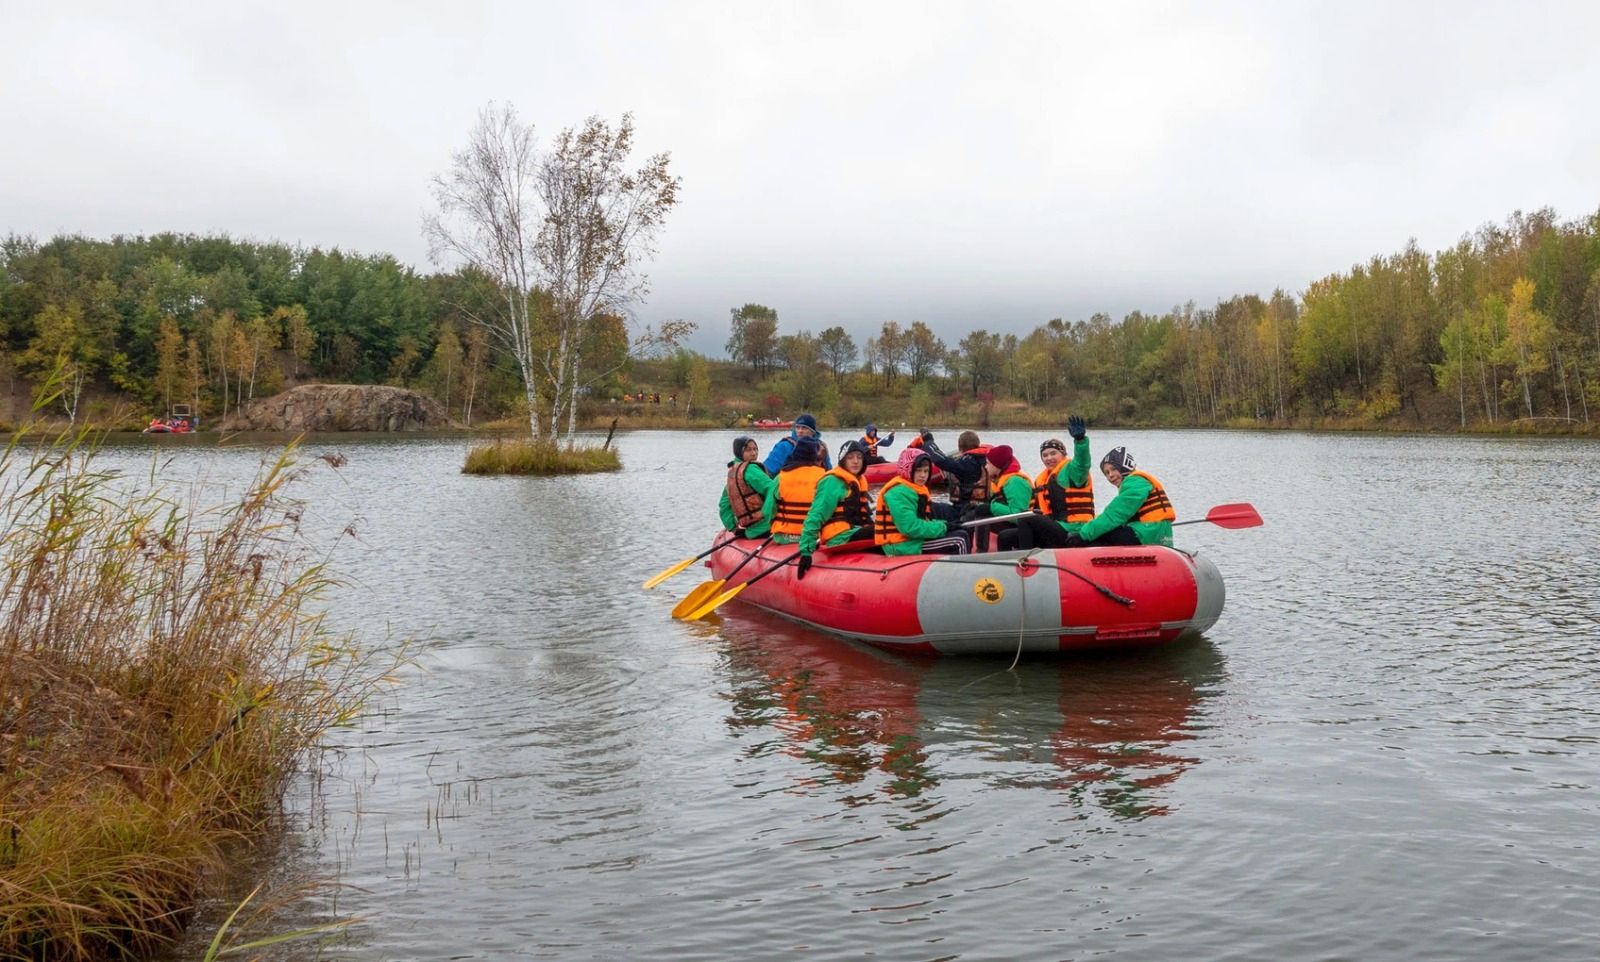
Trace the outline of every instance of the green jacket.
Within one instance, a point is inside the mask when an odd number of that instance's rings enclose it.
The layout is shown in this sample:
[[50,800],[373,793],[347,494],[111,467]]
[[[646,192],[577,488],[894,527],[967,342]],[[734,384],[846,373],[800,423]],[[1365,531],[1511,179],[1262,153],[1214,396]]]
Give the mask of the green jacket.
[[919,496],[911,485],[901,484],[886,488],[879,494],[880,502],[888,505],[888,510],[896,528],[910,540],[883,545],[882,550],[887,556],[920,554],[923,541],[944,536],[950,529],[945,522],[935,519],[923,519],[917,514]]
[[1173,543],[1171,522],[1136,522],[1132,520],[1152,490],[1150,483],[1141,477],[1130,475],[1124,478],[1116,496],[1093,520],[1082,525],[1078,533],[1084,541],[1091,542],[1117,527],[1127,523],[1143,545],[1157,544],[1171,547]]
[[[1082,486],[1089,481],[1091,466],[1090,444],[1086,434],[1085,437],[1074,442],[1073,458],[1062,463],[1056,472],[1056,481],[1064,487]],[[1081,530],[1089,523],[1058,521],[1062,528],[1069,533],[1077,533],[1083,536]]]
[[[799,546],[800,554],[809,555],[816,551],[822,527],[828,522],[838,505],[850,491],[846,483],[835,475],[825,475],[818,483],[814,500],[803,525]],[[830,547],[847,542],[857,537],[862,527],[851,527],[825,542]],[[868,510],[870,518],[871,506],[869,499]]]
[[998,493],[993,496],[989,503],[990,516],[996,516],[1031,511],[1033,496],[1032,484],[1027,477],[1019,474],[1006,482]]
[[[746,466],[743,477],[745,482],[757,493],[766,497],[762,520],[746,529],[746,536],[756,538],[765,537],[770,528],[772,513],[772,500],[770,492],[776,488],[775,480],[767,475],[759,462],[751,462]],[[719,504],[719,512],[724,529],[730,531],[736,530],[736,519],[727,490],[727,484],[723,483]],[[730,461],[727,467],[732,467],[734,462]]]

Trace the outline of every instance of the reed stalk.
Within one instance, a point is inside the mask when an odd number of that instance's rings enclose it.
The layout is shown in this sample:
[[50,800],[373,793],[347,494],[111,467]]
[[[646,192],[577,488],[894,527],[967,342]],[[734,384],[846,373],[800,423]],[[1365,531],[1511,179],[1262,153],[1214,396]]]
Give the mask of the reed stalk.
[[93,447],[84,433],[35,444],[18,432],[0,457],[0,959],[89,960],[139,958],[157,950],[184,929],[231,847],[260,836],[277,813],[290,777],[326,730],[350,722],[386,671],[345,636],[331,632],[316,601],[335,582],[300,525],[301,506],[286,494],[299,472],[293,446],[265,467],[237,500],[214,508],[179,502],[159,492],[127,493],[125,480],[98,468]]

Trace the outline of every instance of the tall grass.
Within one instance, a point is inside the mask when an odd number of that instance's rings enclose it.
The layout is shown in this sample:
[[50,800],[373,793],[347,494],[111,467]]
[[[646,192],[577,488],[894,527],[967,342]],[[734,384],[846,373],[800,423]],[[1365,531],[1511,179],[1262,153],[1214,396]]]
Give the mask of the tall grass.
[[467,474],[487,475],[502,474],[527,475],[547,475],[600,472],[621,470],[621,463],[617,449],[568,444],[562,445],[552,441],[537,441],[520,439],[498,441],[470,449],[462,470]]
[[296,765],[327,729],[349,722],[382,673],[345,637],[331,633],[313,602],[333,582],[300,526],[301,508],[285,491],[299,473],[290,450],[265,467],[237,500],[213,509],[179,503],[159,493],[126,494],[113,474],[97,469],[93,450],[81,434],[34,446],[15,436],[0,458],[0,959],[121,959],[150,954],[182,929],[232,843],[248,840],[270,823]]

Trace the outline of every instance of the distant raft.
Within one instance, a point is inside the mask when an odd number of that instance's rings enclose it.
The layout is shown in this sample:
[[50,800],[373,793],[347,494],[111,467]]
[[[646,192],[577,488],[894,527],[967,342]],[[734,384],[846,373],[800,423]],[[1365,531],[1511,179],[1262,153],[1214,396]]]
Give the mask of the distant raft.
[[[898,465],[894,462],[886,462],[866,465],[863,475],[869,486],[878,486],[886,483],[898,474]],[[939,483],[943,481],[944,475],[937,466],[933,466],[930,473],[929,484]]]
[[[887,556],[875,551],[820,549],[804,580],[797,580],[793,563],[752,584],[735,599],[832,633],[891,650],[929,654],[968,655],[1063,652],[1094,649],[1147,647],[1171,642],[1187,632],[1201,633],[1216,623],[1224,607],[1225,589],[1218,569],[1205,557],[1158,546],[1034,550],[964,555]],[[797,547],[736,538],[714,550],[705,564],[716,578],[724,578],[753,552],[761,552],[727,587],[742,583],[797,554]]]

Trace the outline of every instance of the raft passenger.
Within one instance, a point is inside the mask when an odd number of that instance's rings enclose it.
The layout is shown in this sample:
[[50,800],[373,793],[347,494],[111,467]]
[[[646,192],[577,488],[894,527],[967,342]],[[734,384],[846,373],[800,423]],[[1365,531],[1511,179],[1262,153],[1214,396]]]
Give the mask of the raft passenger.
[[818,441],[821,454],[821,465],[824,470],[831,469],[832,463],[826,447],[822,442],[815,418],[809,413],[803,413],[795,419],[790,435],[779,440],[769,452],[764,464],[769,475],[775,477],[784,466],[800,438],[813,438]]
[[763,514],[767,495],[775,483],[759,461],[759,445],[753,437],[741,436],[733,440],[734,460],[729,462],[726,479],[719,503],[719,511],[724,528],[739,537],[762,538],[770,531],[770,518]]
[[1135,459],[1121,445],[1107,453],[1099,465],[1107,479],[1118,488],[1118,493],[1103,511],[1070,535],[1067,547],[1114,545],[1155,545],[1172,546],[1172,522],[1176,519],[1175,512],[1160,482],[1148,473],[1138,470]]
[[987,501],[988,493],[984,484],[986,457],[989,448],[981,443],[977,433],[968,429],[958,436],[958,455],[952,458],[937,448],[931,432],[921,432],[923,447],[935,465],[944,472],[949,486],[949,511],[935,510],[947,520],[956,521],[970,504]]
[[931,553],[965,554],[968,549],[967,539],[949,522],[934,518],[927,485],[932,469],[932,461],[925,453],[915,459],[909,471],[890,480],[881,490],[874,516],[874,539],[887,555],[905,555]]
[[767,494],[762,515],[771,521],[772,540],[779,544],[794,544],[799,541],[816,494],[818,484],[826,472],[819,462],[827,455],[820,441],[813,437],[803,437],[796,441],[787,462],[780,470]]
[[[986,484],[993,493],[987,504],[975,507],[974,516],[987,517],[1031,512],[1033,508],[1033,486],[1022,472],[1009,445],[998,445],[989,450],[986,463]],[[1013,523],[985,526],[974,532],[975,550],[982,550],[987,538],[984,532],[995,529],[998,536],[1015,533],[1013,526],[1031,521],[1033,516],[1017,519]],[[1007,550],[1002,539],[1002,550]]]
[[1000,533],[1000,550],[1067,547],[1069,536],[1093,518],[1095,512],[1090,465],[1090,447],[1083,418],[1074,414],[1068,421],[1068,431],[1074,442],[1072,459],[1067,459],[1065,447],[1059,439],[1048,439],[1041,445],[1040,454],[1045,468],[1035,477],[1033,485],[1034,509],[1039,513],[1032,518],[1019,519],[1015,529]]
[[866,464],[866,447],[857,441],[849,441],[841,449],[838,466],[823,475],[817,483],[813,502],[804,522],[799,543],[798,578],[803,578],[810,566],[819,542],[830,547],[854,540],[862,529],[872,523],[871,508],[867,485],[863,475]]

